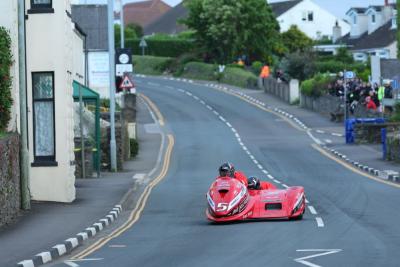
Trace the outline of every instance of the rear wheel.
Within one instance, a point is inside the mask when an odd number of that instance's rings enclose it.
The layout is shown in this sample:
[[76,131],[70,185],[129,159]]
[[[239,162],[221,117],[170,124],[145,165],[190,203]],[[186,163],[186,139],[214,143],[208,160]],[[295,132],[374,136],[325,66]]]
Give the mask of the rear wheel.
[[299,215],[295,217],[291,217],[291,220],[302,220],[303,218],[304,212],[305,214],[305,208],[302,213]]

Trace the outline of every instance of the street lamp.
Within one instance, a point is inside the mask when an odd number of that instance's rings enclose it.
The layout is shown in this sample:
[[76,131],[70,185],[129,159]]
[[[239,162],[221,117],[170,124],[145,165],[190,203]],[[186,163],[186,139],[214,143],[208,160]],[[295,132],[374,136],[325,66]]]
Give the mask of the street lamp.
[[124,38],[125,40],[124,33],[124,0],[120,0],[120,24],[121,22],[120,29],[121,46],[121,49],[125,48],[124,47]]

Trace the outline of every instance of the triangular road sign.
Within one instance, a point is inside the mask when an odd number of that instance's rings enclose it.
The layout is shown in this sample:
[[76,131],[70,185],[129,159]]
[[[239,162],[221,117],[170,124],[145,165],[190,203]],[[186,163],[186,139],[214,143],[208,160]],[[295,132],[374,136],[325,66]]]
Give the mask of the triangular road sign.
[[125,75],[119,87],[121,89],[130,89],[135,87],[133,83],[128,76]]

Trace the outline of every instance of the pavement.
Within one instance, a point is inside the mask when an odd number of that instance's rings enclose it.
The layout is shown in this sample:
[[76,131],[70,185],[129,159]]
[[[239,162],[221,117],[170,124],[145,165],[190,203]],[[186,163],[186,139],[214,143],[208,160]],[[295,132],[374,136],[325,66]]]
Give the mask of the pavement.
[[[121,213],[127,212],[132,205],[131,201],[146,180],[146,176],[157,164],[157,158],[160,152],[161,136],[154,125],[154,121],[149,112],[147,107],[142,100],[138,99],[137,129],[140,148],[138,156],[134,160],[124,163],[124,171],[117,173],[102,173],[100,179],[76,179],[76,200],[71,204],[59,203],[40,202],[32,201],[31,210],[22,212],[16,222],[0,229],[0,267],[14,266],[25,260],[25,266],[36,266],[48,261],[59,254],[69,253],[75,247],[82,244],[84,239],[89,238],[116,220]],[[148,129],[151,125],[154,129],[150,131]]]

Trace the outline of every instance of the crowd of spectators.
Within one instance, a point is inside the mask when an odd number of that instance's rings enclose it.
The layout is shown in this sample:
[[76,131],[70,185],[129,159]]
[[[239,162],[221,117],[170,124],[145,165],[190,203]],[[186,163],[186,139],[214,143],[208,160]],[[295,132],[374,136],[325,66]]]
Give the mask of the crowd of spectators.
[[347,103],[348,103],[350,112],[353,113],[356,107],[360,104],[364,106],[369,110],[375,110],[373,111],[383,112],[382,99],[385,98],[393,98],[393,89],[389,81],[384,81],[381,86],[376,83],[363,82],[360,78],[346,80],[346,84],[343,79],[338,79],[329,85],[329,94],[335,96],[343,98],[345,93],[345,85],[347,88]]

